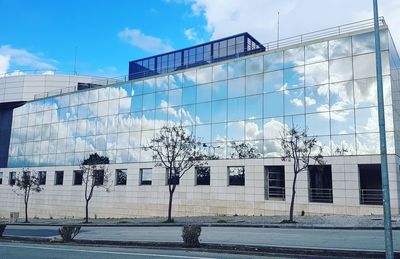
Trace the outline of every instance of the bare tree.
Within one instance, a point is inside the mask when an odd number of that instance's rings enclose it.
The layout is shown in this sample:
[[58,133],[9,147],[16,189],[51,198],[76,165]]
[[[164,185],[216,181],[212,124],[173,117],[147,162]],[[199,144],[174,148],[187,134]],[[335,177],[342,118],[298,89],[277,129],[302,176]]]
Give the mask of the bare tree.
[[156,162],[155,166],[166,168],[168,180],[169,196],[168,217],[167,222],[173,222],[172,216],[172,205],[174,192],[181,177],[190,169],[196,166],[201,166],[205,164],[208,157],[204,149],[206,146],[195,138],[192,134],[187,132],[181,125],[174,125],[172,126],[163,126],[157,136],[152,139],[148,145],[143,148],[146,150],[152,150],[154,153],[154,159]]
[[233,151],[231,154],[231,158],[237,158],[241,159],[252,158],[260,158],[261,156],[261,154],[260,154],[255,146],[249,143],[232,141],[231,140],[230,145],[233,149]]
[[89,203],[93,196],[95,187],[102,187],[108,192],[111,185],[110,179],[111,175],[106,165],[109,164],[109,158],[105,156],[101,156],[95,153],[89,155],[89,157],[82,162],[80,166],[82,173],[82,181],[85,186],[85,223],[88,223],[89,215]]
[[296,192],[296,183],[298,174],[306,170],[311,163],[323,165],[324,163],[322,153],[322,148],[318,146],[316,138],[308,136],[306,130],[302,131],[294,127],[287,131],[285,135],[281,137],[281,145],[283,150],[282,161],[288,161],[293,162],[293,167],[294,175],[292,187],[292,193],[290,209],[289,216],[289,222],[294,222],[293,216],[295,196]]
[[20,172],[15,180],[15,186],[18,188],[12,190],[19,196],[23,196],[24,198],[25,212],[25,223],[28,223],[28,205],[31,192],[32,193],[37,192],[37,193],[43,190],[44,189],[40,187],[40,181],[39,177],[35,171],[33,171],[26,169],[22,169],[22,171]]

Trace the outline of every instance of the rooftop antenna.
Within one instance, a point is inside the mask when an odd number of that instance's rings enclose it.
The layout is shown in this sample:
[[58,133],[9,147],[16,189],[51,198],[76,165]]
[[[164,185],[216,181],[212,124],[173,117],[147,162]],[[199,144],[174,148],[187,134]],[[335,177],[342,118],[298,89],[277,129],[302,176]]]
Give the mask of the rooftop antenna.
[[74,55],[74,70],[73,71],[74,75],[77,75],[76,67],[77,55],[77,46],[75,46]]
[[277,17],[278,21],[277,22],[277,46],[279,49],[279,27],[280,23],[279,22],[279,17],[280,13],[278,10]]

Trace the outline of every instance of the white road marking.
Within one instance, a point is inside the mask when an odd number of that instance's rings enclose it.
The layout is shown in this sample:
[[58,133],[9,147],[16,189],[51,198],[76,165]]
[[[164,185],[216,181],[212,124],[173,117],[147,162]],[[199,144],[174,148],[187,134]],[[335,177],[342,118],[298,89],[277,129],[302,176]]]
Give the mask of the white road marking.
[[49,247],[27,246],[23,245],[23,246],[14,245],[0,244],[0,247],[24,248],[33,249],[47,250],[66,251],[73,252],[94,253],[106,254],[125,255],[143,256],[154,257],[180,258],[195,259],[216,259],[218,258],[204,257],[182,256],[177,255],[159,254],[147,254],[143,253],[125,252],[102,251],[100,250],[92,250],[74,249]]

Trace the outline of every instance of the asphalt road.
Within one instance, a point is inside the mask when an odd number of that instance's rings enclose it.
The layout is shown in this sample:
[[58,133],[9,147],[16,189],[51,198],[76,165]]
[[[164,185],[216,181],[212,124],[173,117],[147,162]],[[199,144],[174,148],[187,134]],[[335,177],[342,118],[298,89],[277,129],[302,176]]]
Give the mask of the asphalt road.
[[76,258],[83,259],[88,258],[105,259],[114,258],[112,259],[133,258],[162,258],[185,259],[205,259],[220,258],[225,259],[262,258],[279,258],[275,256],[271,257],[263,256],[226,254],[222,253],[213,253],[193,251],[177,250],[162,250],[152,249],[130,248],[106,247],[83,246],[73,245],[41,245],[26,243],[16,243],[0,242],[0,258],[14,259],[29,258],[34,259],[38,258],[43,259],[72,259]]
[[[202,243],[231,244],[269,246],[312,248],[343,249],[351,249],[384,251],[384,241],[383,230],[345,230],[323,229],[295,229],[273,228],[211,227],[203,227],[200,239]],[[82,227],[81,231],[75,239],[90,240],[134,241],[178,242],[182,242],[181,235],[181,227],[122,227]],[[3,235],[12,236],[24,236],[45,237],[49,238],[54,236],[58,236],[58,227],[42,226],[12,226],[8,225]],[[398,230],[393,232],[395,251],[400,251],[400,231]]]

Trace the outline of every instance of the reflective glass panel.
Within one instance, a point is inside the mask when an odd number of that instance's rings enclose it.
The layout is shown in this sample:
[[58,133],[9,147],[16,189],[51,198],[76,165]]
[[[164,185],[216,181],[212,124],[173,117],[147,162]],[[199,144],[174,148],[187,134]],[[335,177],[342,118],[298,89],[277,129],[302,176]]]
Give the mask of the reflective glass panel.
[[334,134],[347,134],[354,133],[355,131],[354,114],[354,110],[352,109],[347,109],[349,110],[331,111],[330,115],[331,119],[331,133]]
[[308,130],[308,135],[312,136],[323,135],[328,135],[330,134],[329,113],[330,112],[324,112],[322,113],[317,113],[307,114],[306,117],[306,127]]
[[314,63],[328,60],[328,46],[327,42],[320,42],[322,43],[318,43],[307,45],[305,47],[305,62],[306,64],[310,64]]
[[298,66],[300,67],[296,67],[287,69],[284,70],[284,86],[286,89],[290,89],[302,87],[304,86],[304,66]]
[[377,108],[365,108],[361,109],[356,109],[355,113],[356,121],[356,133],[377,132],[379,132],[378,117],[378,115]]
[[300,47],[296,48],[287,50],[284,51],[284,68],[287,68],[297,66],[304,65],[304,47]]
[[351,38],[349,37],[345,37],[347,38],[343,38],[332,40],[329,41],[329,58],[332,59],[347,57],[351,56],[351,50],[352,52],[351,45]]
[[365,78],[370,77],[375,77],[376,73],[375,58],[375,54],[373,53],[369,53],[371,54],[367,54],[358,56],[354,56],[353,60],[354,78],[355,79]]
[[212,100],[226,99],[227,97],[227,81],[220,81],[218,82],[214,82],[212,85]]
[[329,106],[329,86],[327,85],[320,85],[322,86],[308,87],[305,88],[306,94],[305,98],[306,112],[316,112],[327,111]]
[[247,76],[246,79],[246,95],[259,94],[263,93],[263,74],[256,74],[258,75]]
[[234,99],[229,99],[228,102],[228,121],[242,120],[244,119],[245,103],[245,99],[243,98],[236,98]]
[[226,80],[227,78],[227,64],[220,64],[222,65],[217,65],[213,67],[213,81],[216,82],[214,81]]
[[285,100],[285,115],[299,114],[305,112],[304,107],[304,90],[302,87],[301,89],[289,90],[286,91],[284,96]]
[[283,102],[284,104],[283,93],[285,92],[279,91],[277,92],[276,92],[264,94],[264,117],[272,117],[283,116]]
[[229,80],[231,78],[240,77],[245,75],[245,70],[246,66],[245,64],[245,60],[240,60],[234,62],[228,63],[228,76]]
[[347,81],[345,82],[335,83],[330,85],[330,109],[333,110],[340,110],[354,107],[353,82],[351,81]]
[[305,84],[306,86],[310,86],[329,83],[328,82],[328,62],[320,62],[322,63],[318,63],[307,65],[305,67]]
[[261,118],[263,117],[263,95],[254,95],[252,96],[246,96],[246,119],[250,119]]
[[206,102],[211,101],[212,89],[211,84],[204,84],[202,85],[197,85],[197,102]]
[[332,82],[330,83],[343,81],[350,80],[353,78],[352,65],[352,59],[350,58],[345,58],[341,59],[333,60],[329,61],[329,72],[330,82]]
[[246,95],[245,94],[245,79],[246,78],[243,77],[239,78],[228,80],[228,98],[232,98],[242,96]]
[[266,73],[264,75],[264,91],[265,93],[279,90],[283,90],[283,70],[279,70],[277,71]]
[[374,78],[367,78],[369,79],[364,79],[354,80],[354,86],[355,106],[358,107],[365,107],[376,106],[377,104],[377,92],[376,79]]
[[265,55],[264,56],[264,71],[268,72],[269,71],[278,70],[283,68],[283,52],[277,52]]
[[249,75],[253,74],[262,73],[263,71],[263,56],[256,56],[258,57],[253,57],[246,59],[246,74]]

